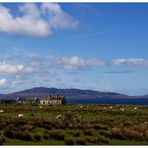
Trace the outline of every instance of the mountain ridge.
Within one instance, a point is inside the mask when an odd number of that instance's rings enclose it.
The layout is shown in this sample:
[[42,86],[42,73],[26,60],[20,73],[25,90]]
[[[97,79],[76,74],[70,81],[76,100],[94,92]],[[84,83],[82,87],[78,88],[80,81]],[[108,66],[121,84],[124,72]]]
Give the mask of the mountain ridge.
[[42,87],[35,87],[33,88],[32,88],[16,92],[7,94],[0,94],[0,98],[6,99],[11,98],[15,98],[19,96],[39,96],[54,95],[58,95],[56,94],[64,96],[67,98],[130,98],[133,96],[130,96],[123,94],[112,92],[103,92],[94,90],[86,89],[68,88],[70,89],[62,89],[51,87],[52,88]]

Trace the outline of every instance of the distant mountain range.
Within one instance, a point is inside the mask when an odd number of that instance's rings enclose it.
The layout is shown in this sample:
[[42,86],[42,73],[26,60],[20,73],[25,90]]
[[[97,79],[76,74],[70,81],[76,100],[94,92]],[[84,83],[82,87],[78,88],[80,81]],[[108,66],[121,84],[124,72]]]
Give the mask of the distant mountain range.
[[148,98],[148,95],[140,96],[130,96],[118,93],[110,92],[103,92],[91,90],[74,89],[64,89],[50,88],[40,87],[36,87],[34,88],[25,90],[9,94],[0,94],[0,98],[3,99],[14,99],[20,96],[37,96],[42,97],[40,96],[54,95],[58,95],[65,96],[67,98],[99,98],[97,99],[102,98]]

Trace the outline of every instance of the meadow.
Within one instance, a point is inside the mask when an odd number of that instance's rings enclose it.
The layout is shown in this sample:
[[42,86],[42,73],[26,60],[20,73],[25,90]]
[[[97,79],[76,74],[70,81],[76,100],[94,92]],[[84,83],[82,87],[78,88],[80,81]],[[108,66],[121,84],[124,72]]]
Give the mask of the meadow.
[[49,106],[31,105],[9,104],[0,104],[0,144],[3,145],[148,145],[148,106],[140,106],[118,105],[57,105]]

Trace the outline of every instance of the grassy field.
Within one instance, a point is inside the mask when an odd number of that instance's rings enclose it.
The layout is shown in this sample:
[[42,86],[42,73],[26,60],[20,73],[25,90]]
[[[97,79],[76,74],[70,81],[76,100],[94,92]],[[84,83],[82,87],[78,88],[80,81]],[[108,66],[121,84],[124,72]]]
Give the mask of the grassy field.
[[138,106],[116,105],[62,105],[56,106],[24,105],[20,105],[0,104],[0,144],[3,145],[148,145],[148,106]]

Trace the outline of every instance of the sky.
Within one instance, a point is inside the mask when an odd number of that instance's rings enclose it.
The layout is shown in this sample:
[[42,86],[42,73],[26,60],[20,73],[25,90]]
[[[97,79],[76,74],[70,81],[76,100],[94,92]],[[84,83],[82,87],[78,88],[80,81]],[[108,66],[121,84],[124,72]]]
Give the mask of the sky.
[[9,93],[36,87],[76,88],[83,89],[90,89],[99,91],[116,92],[131,95],[141,95],[148,94],[148,18],[148,3],[0,3],[0,93]]

